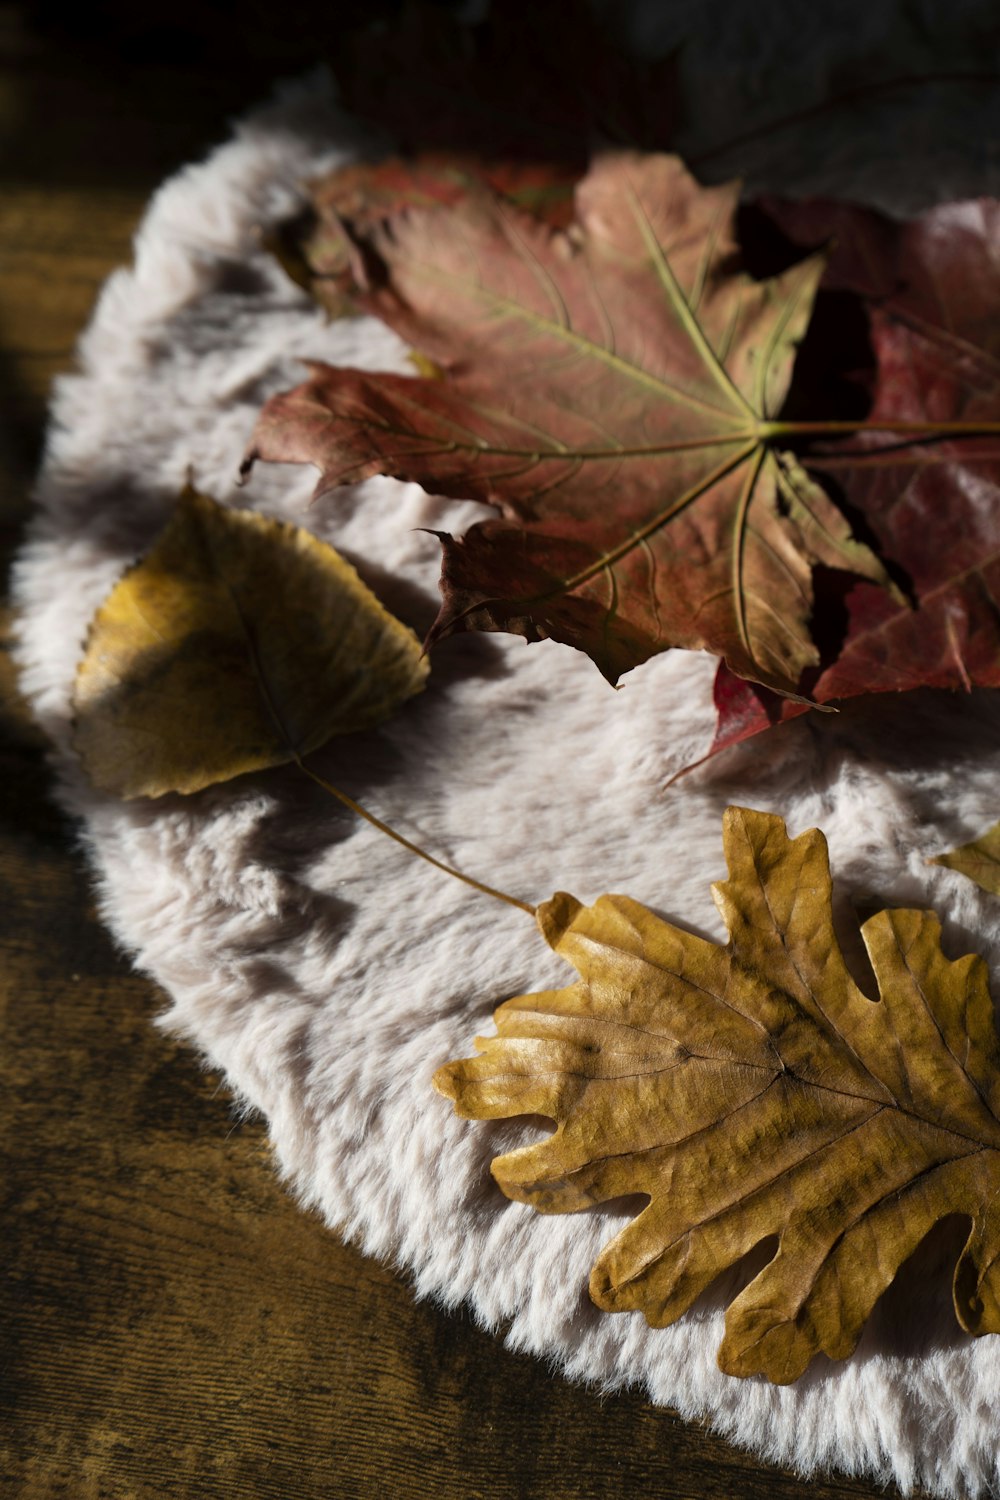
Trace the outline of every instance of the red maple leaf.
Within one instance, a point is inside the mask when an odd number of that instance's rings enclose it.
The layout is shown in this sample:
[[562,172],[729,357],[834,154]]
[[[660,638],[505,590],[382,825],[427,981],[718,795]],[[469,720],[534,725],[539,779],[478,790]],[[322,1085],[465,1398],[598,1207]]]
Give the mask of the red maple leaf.
[[[858,580],[840,581],[827,598],[819,587],[817,607],[827,631],[821,666],[803,679],[802,688],[820,705],[865,694],[929,687],[967,690],[1000,685],[1000,438],[1000,276],[995,249],[1000,231],[1000,206],[993,199],[943,205],[905,224],[864,209],[829,203],[765,205],[766,218],[797,250],[829,244],[830,256],[819,294],[841,305],[846,293],[864,312],[870,344],[870,367],[862,373],[871,405],[864,428],[812,444],[804,456],[810,469],[828,475],[901,586],[905,600]],[[718,726],[710,754],[804,711],[804,707],[735,677],[722,664],[715,684]],[[830,348],[811,333],[800,355],[806,386],[820,362],[830,375]],[[907,424],[941,424],[934,440],[900,431]],[[949,425],[967,423],[970,433],[948,437]]]

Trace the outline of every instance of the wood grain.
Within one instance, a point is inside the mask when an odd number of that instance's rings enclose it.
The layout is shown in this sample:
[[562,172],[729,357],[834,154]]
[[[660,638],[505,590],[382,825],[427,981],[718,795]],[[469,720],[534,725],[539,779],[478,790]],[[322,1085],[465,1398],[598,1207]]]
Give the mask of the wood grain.
[[[464,1317],[415,1302],[404,1279],[346,1246],[296,1205],[277,1181],[261,1120],[240,1118],[219,1079],[153,1025],[165,999],[118,954],[98,923],[74,830],[50,803],[43,750],[12,690],[6,622],[3,644],[3,742],[0,751],[0,944],[0,1196],[3,1206],[3,1277],[0,1283],[0,1493],[25,1500],[164,1500],[289,1500],[333,1496],[348,1500],[587,1500],[634,1495],[726,1500],[884,1495],[861,1481],[800,1482],[630,1394],[607,1399],[551,1376],[540,1363],[512,1354]],[[223,134],[225,113],[254,101],[271,66],[266,32],[240,56],[238,40],[200,13],[201,38],[185,50],[176,41],[184,10],[100,5],[85,12],[99,39],[80,42],[46,21],[43,8],[6,7],[0,27],[0,125],[8,135],[0,207],[0,398],[6,415],[0,459],[0,541],[8,558],[24,513],[50,379],[70,363],[72,347],[104,276],[125,258],[142,203],[167,170]],[[297,49],[283,39],[285,70],[315,60],[306,36]]]

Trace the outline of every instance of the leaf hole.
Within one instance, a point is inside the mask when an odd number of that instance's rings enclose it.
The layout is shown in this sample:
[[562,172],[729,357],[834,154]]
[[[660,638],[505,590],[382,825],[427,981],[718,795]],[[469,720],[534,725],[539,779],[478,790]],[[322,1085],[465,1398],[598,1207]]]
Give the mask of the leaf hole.
[[854,898],[838,893],[835,886],[832,907],[834,933],[851,977],[866,998],[874,1002],[879,1002],[880,998],[877,979],[860,929],[866,918],[881,907],[876,907],[869,911],[867,902],[862,898]]
[[951,1282],[954,1269],[969,1237],[972,1221],[968,1214],[952,1213],[933,1225],[911,1254],[900,1265],[892,1281],[877,1300],[869,1322],[869,1357],[889,1354],[909,1358],[924,1356],[936,1348],[952,1344],[957,1332],[952,1304]]
[[590,1206],[582,1211],[588,1213],[598,1212],[602,1214],[627,1217],[633,1219],[639,1216],[652,1202],[650,1193],[637,1193],[625,1194]]
[[720,1273],[702,1292],[692,1305],[691,1311],[706,1313],[729,1305],[764,1269],[776,1255],[779,1247],[779,1236],[769,1235],[756,1243],[731,1265]]

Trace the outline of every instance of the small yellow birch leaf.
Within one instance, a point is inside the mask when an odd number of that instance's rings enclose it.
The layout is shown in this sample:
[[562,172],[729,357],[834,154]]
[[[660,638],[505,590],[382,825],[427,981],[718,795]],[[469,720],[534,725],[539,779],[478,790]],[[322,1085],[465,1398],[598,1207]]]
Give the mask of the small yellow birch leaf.
[[74,688],[74,744],[94,785],[124,798],[193,792],[213,783],[305,756],[333,736],[374,727],[424,685],[428,669],[416,636],[385,609],[338,552],[302,529],[249,512],[228,509],[188,488],[152,549],[122,578],[96,614]]
[[603,896],[590,909],[562,893],[537,909],[542,935],[581,975],[569,988],[514,998],[496,1011],[497,1036],[476,1042],[481,1055],[444,1066],[434,1081],[467,1118],[543,1115],[557,1122],[554,1135],[495,1159],[491,1171],[505,1194],[547,1213],[568,1212],[638,1193],[649,1203],[601,1254],[591,1276],[591,1297],[606,1311],[641,1310],[654,1327],[674,1323],[718,1275],[764,1241],[777,1238],[775,1255],[729,1306],[719,1363],[726,1373],[790,1383],[819,1351],[837,1359],[850,1355],[876,1300],[933,1225],[948,1214],[966,1215],[972,1226],[954,1278],[954,1303],[960,1326],[974,1334],[1000,1332],[1000,1054],[985,964],[981,957],[944,958],[936,916],[923,910],[882,911],[861,927],[882,1000],[871,1001],[855,986],[833,933],[828,849],[817,829],[791,840],[776,816],[730,807],[723,827],[730,877],[713,888],[731,937],[726,948],[676,928],[625,896]]
[[993,825],[977,839],[963,846],[931,859],[930,863],[953,869],[966,876],[990,894],[1000,895],[1000,823]]

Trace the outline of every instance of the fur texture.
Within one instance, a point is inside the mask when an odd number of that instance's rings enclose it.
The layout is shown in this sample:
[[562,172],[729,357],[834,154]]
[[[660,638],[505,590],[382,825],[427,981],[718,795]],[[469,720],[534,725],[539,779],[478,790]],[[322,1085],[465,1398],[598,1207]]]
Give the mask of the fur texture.
[[[296,207],[300,182],[350,155],[359,140],[319,77],[254,116],[203,165],[187,169],[158,193],[136,241],[135,266],[111,277],[81,348],[79,373],[59,383],[33,529],[17,570],[23,683],[54,743],[61,798],[83,821],[108,925],[171,998],[162,1024],[187,1036],[269,1122],[277,1158],[297,1192],[343,1234],[409,1271],[419,1294],[470,1306],[507,1341],[607,1390],[638,1381],[653,1397],[806,1474],[827,1466],[951,1495],[987,1493],[1000,1482],[1000,1339],[963,1337],[951,1313],[948,1259],[958,1243],[947,1227],[930,1239],[877,1309],[855,1357],[838,1366],[820,1358],[791,1389],[722,1377],[714,1360],[735,1275],[672,1329],[652,1332],[639,1315],[599,1315],[585,1295],[590,1263],[622,1222],[609,1213],[546,1218],[502,1199],[488,1175],[492,1156],[531,1133],[526,1125],[461,1123],[429,1086],[435,1067],[470,1048],[504,997],[570,980],[527,920],[423,866],[288,769],[192,796],[122,806],[88,788],[67,746],[71,681],[92,611],[161,525],[189,468],[208,493],[313,527],[343,549],[390,606],[422,632],[433,614],[439,548],[425,526],[459,531],[483,511],[376,480],[309,512],[310,472],[261,466],[244,492],[234,488],[236,467],[262,400],[300,379],[300,357],[404,370],[403,352],[385,328],[367,321],[327,323],[259,249],[258,228]],[[881,699],[796,723],[667,787],[670,775],[704,748],[710,734],[712,661],[675,652],[648,663],[613,693],[586,659],[563,647],[495,637],[448,642],[436,655],[429,689],[381,731],[333,744],[317,761],[327,776],[430,851],[531,901],[564,887],[586,900],[618,889],[713,937],[722,936],[708,885],[723,872],[719,815],[730,801],[782,812],[793,834],[816,824],[826,832],[848,928],[851,902],[935,906],[952,956],[973,948],[1000,962],[1000,905],[925,857],[971,837],[1000,814],[1000,703],[988,694]],[[808,53],[809,7],[756,8],[758,69],[746,67],[742,32],[717,39],[739,6],[645,7],[633,19],[640,39],[663,45],[695,26],[682,75],[694,124],[681,144],[691,155],[775,112],[777,80],[787,81],[782,108],[805,106],[832,89],[845,56],[875,77],[979,61],[979,7],[949,5],[950,57],[922,30],[919,6],[898,21],[890,68],[881,6],[834,6],[842,32]],[[754,186],[848,193],[900,210],[1000,185],[987,145],[998,109],[988,96],[941,86],[918,98],[869,101],[852,127],[822,119],[755,147]],[[794,70],[777,13],[800,26]],[[940,134],[927,135],[926,110],[935,110]]]

